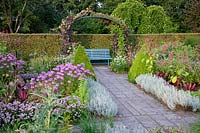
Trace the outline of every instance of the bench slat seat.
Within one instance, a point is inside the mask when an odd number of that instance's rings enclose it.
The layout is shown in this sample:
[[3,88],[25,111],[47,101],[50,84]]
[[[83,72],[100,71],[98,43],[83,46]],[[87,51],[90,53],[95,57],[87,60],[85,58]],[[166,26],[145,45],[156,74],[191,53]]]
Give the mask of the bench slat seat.
[[106,60],[108,63],[109,66],[109,61],[112,59],[110,55],[110,50],[108,49],[85,49],[85,51],[87,54],[90,60]]

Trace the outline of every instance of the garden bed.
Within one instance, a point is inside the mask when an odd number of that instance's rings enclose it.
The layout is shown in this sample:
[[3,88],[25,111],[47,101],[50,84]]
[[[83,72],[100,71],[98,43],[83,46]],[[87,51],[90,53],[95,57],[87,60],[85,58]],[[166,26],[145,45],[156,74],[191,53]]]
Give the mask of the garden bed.
[[[77,46],[71,55],[65,56],[48,57],[46,56],[38,57],[33,57],[28,61],[19,60],[15,55],[15,51],[10,51],[4,44],[2,52],[0,51],[0,104],[0,120],[1,132],[13,132],[17,131],[22,132],[66,132],[71,131],[74,126],[80,125],[79,130],[82,131],[96,132],[98,130],[104,132],[107,130],[115,130],[114,127],[109,125],[106,119],[114,117],[117,113],[117,105],[111,98],[109,94],[101,84],[95,81],[96,77],[94,71],[82,46]],[[102,123],[102,127],[98,127],[95,123],[97,122],[96,117],[98,116]]]
[[193,96],[188,92],[186,92],[182,90],[178,90],[173,86],[169,84],[164,80],[161,78],[154,76],[149,75],[145,74],[147,75],[141,75],[136,78],[136,82],[139,86],[139,88],[141,88],[147,93],[149,93],[155,97],[160,100],[165,104],[172,110],[180,109],[189,110],[195,111],[200,110],[200,98],[197,96]]
[[[137,54],[129,71],[128,76],[129,81],[139,84],[140,86],[145,92],[150,93],[154,96],[159,99],[171,109],[174,110],[178,108],[185,110],[190,110],[197,111],[200,107],[199,103],[200,99],[200,63],[199,65],[200,57],[200,53],[199,55],[200,49],[198,43],[186,43],[187,41],[184,43],[177,42],[167,43],[162,43],[160,47],[155,47],[157,48],[149,49],[145,44]],[[158,81],[160,84],[159,86]]]

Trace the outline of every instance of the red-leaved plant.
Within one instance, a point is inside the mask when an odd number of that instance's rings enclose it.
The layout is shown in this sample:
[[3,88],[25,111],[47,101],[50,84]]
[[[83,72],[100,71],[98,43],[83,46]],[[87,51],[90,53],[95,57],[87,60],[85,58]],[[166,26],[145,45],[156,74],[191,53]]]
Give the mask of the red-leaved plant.
[[196,85],[195,83],[187,83],[183,82],[182,85],[184,90],[193,91],[197,90],[195,89]]

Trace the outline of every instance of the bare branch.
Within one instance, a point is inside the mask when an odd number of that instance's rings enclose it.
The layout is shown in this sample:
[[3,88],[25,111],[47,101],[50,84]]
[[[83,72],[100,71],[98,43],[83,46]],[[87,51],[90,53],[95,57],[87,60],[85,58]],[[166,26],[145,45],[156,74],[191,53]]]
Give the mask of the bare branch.
[[[23,22],[23,20],[26,20],[24,19],[28,17],[27,16],[23,19],[23,14],[27,4],[27,0],[25,0],[24,5],[23,3],[23,7],[21,11],[21,13],[19,10],[17,17],[16,18],[15,29],[16,29],[15,32],[16,34],[18,32],[21,27],[21,26]],[[28,16],[29,16],[29,15],[28,14]],[[16,27],[17,27],[18,28],[16,28]]]

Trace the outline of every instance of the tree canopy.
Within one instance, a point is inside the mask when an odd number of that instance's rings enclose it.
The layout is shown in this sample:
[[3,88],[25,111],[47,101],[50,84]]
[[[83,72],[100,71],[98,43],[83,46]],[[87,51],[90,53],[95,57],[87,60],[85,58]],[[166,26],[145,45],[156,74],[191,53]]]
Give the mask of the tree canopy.
[[160,6],[152,5],[154,6],[151,6],[147,7],[146,12],[143,16],[141,22],[138,33],[168,33],[172,32],[171,33],[176,31],[176,26],[174,26],[170,20],[170,19],[166,14],[163,8]]
[[[199,32],[199,30],[194,30],[199,28],[199,0],[114,0],[116,1],[110,0],[0,0],[0,31],[5,30],[9,32],[32,33],[47,33],[51,32],[51,30],[59,25],[62,19],[71,14],[75,14],[88,7],[90,7],[93,11],[118,16],[125,20],[130,29],[135,33],[138,33],[141,21],[145,21],[141,19],[143,15],[147,9],[146,7],[156,5],[161,6],[169,17],[173,24],[177,26],[177,32]],[[101,21],[87,19],[78,21],[73,27],[76,33],[110,33],[108,28],[106,24]]]
[[145,10],[145,5],[143,3],[136,0],[129,0],[129,1],[119,4],[117,8],[112,12],[112,15],[117,16],[124,20],[126,23],[126,24],[131,31],[133,31],[133,33],[137,33],[137,31],[141,22],[141,19],[144,14],[146,9]]
[[200,1],[198,0],[191,0],[193,1],[189,1],[187,5],[184,7],[186,7],[184,11],[185,12],[184,23],[186,26],[187,24],[189,28],[194,32],[200,32]]
[[154,6],[148,6],[148,7],[143,3],[141,1],[135,0],[127,0],[127,1],[123,3],[118,5],[118,7],[114,10],[112,14],[119,17],[125,21],[127,25],[132,31],[134,33],[165,33],[172,32],[176,31],[176,27],[174,27],[172,23],[162,7],[160,6],[152,5]]

